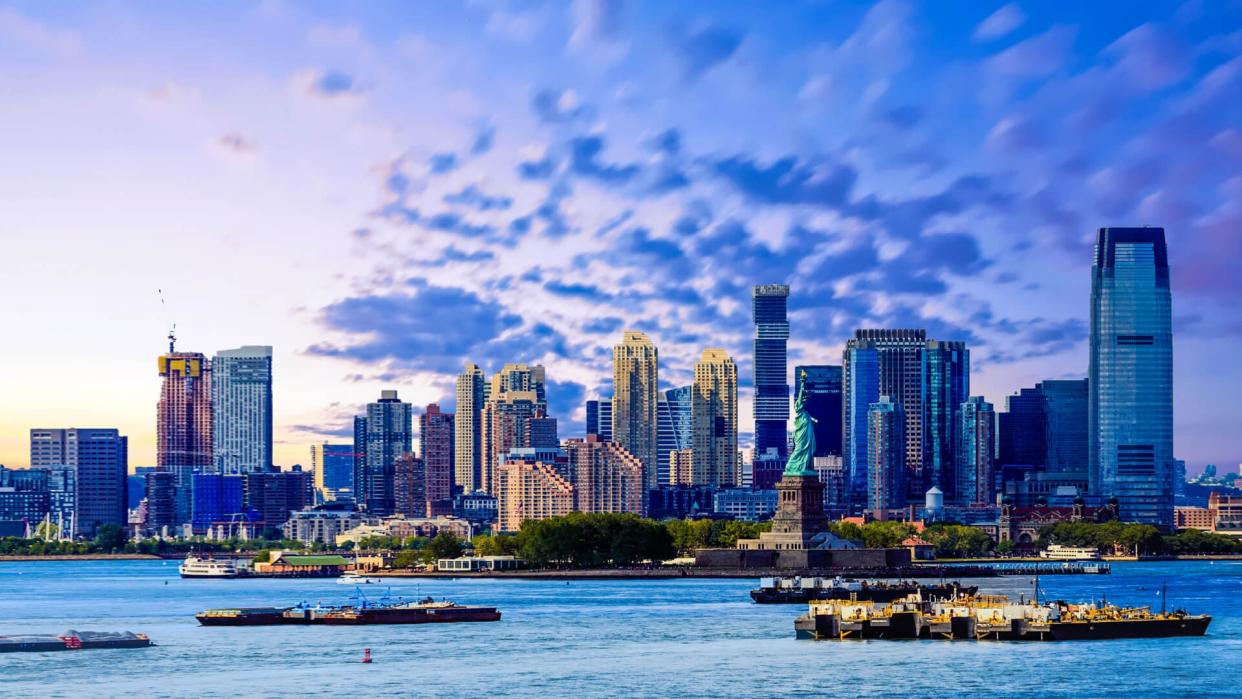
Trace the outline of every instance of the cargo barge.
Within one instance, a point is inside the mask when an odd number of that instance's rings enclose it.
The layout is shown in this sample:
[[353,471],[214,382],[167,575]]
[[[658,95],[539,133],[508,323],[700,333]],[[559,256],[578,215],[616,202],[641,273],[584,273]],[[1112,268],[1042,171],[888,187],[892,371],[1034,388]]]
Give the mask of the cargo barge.
[[106,632],[69,630],[60,635],[28,634],[12,636],[0,636],[0,653],[9,652],[40,652],[148,647],[154,645],[146,635],[127,632]]
[[914,581],[872,581],[840,578],[798,577],[791,578],[761,577],[759,588],[750,591],[750,596],[758,604],[773,604],[807,603],[818,600],[853,600],[877,602],[890,602],[913,595],[919,595],[924,599],[946,599],[975,594],[977,587],[961,585],[957,583],[920,584]]
[[842,640],[863,639],[993,640],[1008,641],[1051,641],[1204,636],[1211,621],[1209,615],[1191,615],[1182,610],[1154,613],[1147,607],[1121,607],[1103,604],[1072,604],[1061,601],[1040,604],[1034,601],[1014,602],[1003,596],[986,595],[959,598],[937,602],[928,602],[912,597],[885,605],[872,602],[831,600],[811,602],[807,613],[797,618],[794,625],[797,638]]
[[196,615],[198,622],[205,626],[325,625],[407,624],[481,622],[500,621],[501,613],[494,607],[466,606],[447,601],[437,602],[429,598],[416,602],[391,602],[369,603],[365,601],[345,606],[302,605],[286,608],[246,608],[205,610]]

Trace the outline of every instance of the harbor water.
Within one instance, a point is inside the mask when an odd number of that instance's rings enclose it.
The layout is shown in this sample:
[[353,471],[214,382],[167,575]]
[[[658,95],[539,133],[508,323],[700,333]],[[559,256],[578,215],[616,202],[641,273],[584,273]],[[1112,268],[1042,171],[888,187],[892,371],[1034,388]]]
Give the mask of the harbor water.
[[[1206,637],[1057,643],[893,641],[819,642],[794,640],[793,621],[805,605],[755,605],[747,594],[758,580],[547,581],[456,579],[392,580],[390,584],[364,586],[364,594],[377,598],[389,587],[394,595],[444,597],[460,603],[498,606],[504,619],[494,623],[343,627],[199,627],[193,614],[207,608],[344,602],[353,590],[330,579],[181,580],[175,562],[151,561],[0,562],[0,634],[59,633],[67,629],[126,630],[149,634],[156,648],[0,655],[0,697],[208,697],[261,696],[574,697],[975,696],[1108,697],[1238,696],[1235,666],[1242,649],[1242,561],[1113,564],[1111,575],[1044,576],[1039,580],[1043,595],[1077,602],[1103,598],[1116,604],[1160,606],[1160,587],[1167,584],[1169,606],[1215,617]],[[973,579],[983,593],[1031,594],[1031,578]],[[371,648],[372,664],[361,664],[364,648]]]

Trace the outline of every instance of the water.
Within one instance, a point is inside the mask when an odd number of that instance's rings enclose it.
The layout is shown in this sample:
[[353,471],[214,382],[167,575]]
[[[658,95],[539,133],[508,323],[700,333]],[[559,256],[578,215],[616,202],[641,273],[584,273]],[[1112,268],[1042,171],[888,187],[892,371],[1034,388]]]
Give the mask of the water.
[[[1040,585],[1049,596],[1078,602],[1106,596],[1111,603],[1160,605],[1156,592],[1166,580],[1172,604],[1215,617],[1207,637],[1040,644],[914,641],[820,642],[794,640],[792,622],[802,605],[754,605],[746,595],[754,580],[585,581],[453,580],[392,581],[393,594],[426,595],[500,607],[505,618],[499,623],[409,626],[204,628],[192,616],[206,607],[287,606],[303,601],[341,602],[353,589],[328,580],[180,580],[174,562],[150,561],[0,563],[0,633],[58,633],[69,628],[146,632],[159,646],[147,649],[0,655],[0,697],[160,696],[358,696],[479,697],[488,695],[534,697],[735,697],[888,695],[893,696],[1237,696],[1234,668],[1242,648],[1242,562],[1119,563],[1110,576],[1046,576]],[[1012,594],[1031,591],[1030,578],[976,580],[983,590]],[[374,664],[360,664],[364,647],[372,648]]]

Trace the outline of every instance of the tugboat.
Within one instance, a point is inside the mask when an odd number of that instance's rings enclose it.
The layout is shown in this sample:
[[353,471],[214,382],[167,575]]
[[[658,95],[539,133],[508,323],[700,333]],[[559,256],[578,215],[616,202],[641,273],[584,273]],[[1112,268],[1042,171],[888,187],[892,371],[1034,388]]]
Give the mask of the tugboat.
[[973,595],[978,589],[974,586],[964,586],[957,582],[925,585],[912,581],[882,582],[835,578],[802,577],[786,578],[766,577],[760,579],[760,587],[749,592],[755,603],[773,604],[805,603],[818,600],[852,600],[876,602],[890,602],[913,595],[920,595],[924,599],[946,599],[964,595]]
[[195,615],[200,624],[206,626],[307,625],[311,624],[330,625],[403,624],[473,622],[499,621],[502,615],[495,607],[477,607],[462,605],[447,601],[436,601],[430,596],[414,603],[398,598],[392,601],[386,597],[377,602],[369,602],[360,594],[349,604],[340,606],[310,605],[302,604],[287,608],[248,608],[207,610]]

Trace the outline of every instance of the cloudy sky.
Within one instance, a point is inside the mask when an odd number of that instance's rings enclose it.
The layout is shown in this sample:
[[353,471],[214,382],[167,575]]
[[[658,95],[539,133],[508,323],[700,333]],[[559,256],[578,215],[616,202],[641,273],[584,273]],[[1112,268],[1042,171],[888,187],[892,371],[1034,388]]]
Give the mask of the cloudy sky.
[[925,327],[934,337],[971,343],[974,392],[1002,405],[1006,394],[1043,379],[1085,375],[1091,237],[1098,226],[1153,224],[1167,228],[1174,286],[1176,451],[1196,472],[1204,463],[1238,464],[1242,274],[1242,7],[1238,2],[938,3],[391,2],[43,3],[0,2],[0,464],[26,465],[28,430],[35,426],[118,426],[131,436],[131,465],[153,462],[157,356],[174,321],[181,349],[208,352],[244,344],[275,345],[277,457],[280,464],[306,463],[309,444],[342,436],[352,414],[385,387],[418,404],[450,397],[453,376],[467,360],[493,371],[506,361],[544,362],[563,434],[581,431],[582,401],[608,385],[612,346],[626,327],[645,329],[660,348],[662,383],[685,384],[703,347],[727,347],[742,369],[744,430],[750,410],[750,286],[791,283],[791,363],[839,363],[842,342],[857,327]]

